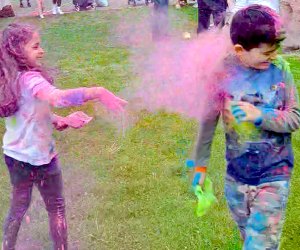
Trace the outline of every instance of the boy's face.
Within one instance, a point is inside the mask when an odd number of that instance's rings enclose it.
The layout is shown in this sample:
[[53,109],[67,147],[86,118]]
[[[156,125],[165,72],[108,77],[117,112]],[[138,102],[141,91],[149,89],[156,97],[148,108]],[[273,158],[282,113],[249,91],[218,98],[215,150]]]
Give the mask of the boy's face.
[[253,68],[255,69],[264,70],[268,69],[272,61],[276,59],[277,55],[278,44],[270,45],[271,44],[261,43],[258,48],[254,48],[248,51],[244,49],[241,45],[238,44],[234,45],[235,52],[242,63],[247,67]]

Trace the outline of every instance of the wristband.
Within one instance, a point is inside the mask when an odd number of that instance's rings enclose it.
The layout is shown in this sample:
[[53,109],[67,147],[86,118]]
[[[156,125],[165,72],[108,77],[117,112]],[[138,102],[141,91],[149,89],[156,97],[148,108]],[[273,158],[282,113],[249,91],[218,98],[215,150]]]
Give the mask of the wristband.
[[195,168],[195,172],[198,173],[206,173],[206,168],[207,170],[206,166],[196,166]]

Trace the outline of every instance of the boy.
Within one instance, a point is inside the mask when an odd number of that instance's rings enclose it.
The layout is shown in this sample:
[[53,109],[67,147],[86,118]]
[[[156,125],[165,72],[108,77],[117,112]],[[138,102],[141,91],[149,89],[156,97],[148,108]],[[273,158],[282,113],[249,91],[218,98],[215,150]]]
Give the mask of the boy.
[[195,162],[197,167],[195,171],[202,173],[198,184],[203,185],[213,136],[220,114],[222,114],[225,129],[227,170],[225,185],[225,194],[228,205],[233,218],[237,224],[244,242],[244,250],[253,250],[278,249],[289,191],[289,184],[294,163],[291,141],[291,133],[298,129],[300,125],[300,114],[297,91],[287,64],[284,60],[277,56],[276,51],[283,38],[279,28],[277,14],[269,8],[259,5],[252,5],[237,12],[233,18],[230,30],[231,39],[234,46],[235,55],[227,61],[227,71],[225,83],[222,87],[222,95],[217,92],[218,99],[212,98],[212,104],[221,99],[221,105],[211,111],[202,122],[196,152]]

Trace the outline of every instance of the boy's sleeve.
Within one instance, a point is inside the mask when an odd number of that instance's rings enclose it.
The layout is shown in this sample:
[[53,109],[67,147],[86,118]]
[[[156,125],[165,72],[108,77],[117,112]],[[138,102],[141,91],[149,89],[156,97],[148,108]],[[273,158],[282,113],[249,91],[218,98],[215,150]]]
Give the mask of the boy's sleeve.
[[219,119],[220,113],[219,111],[215,110],[209,114],[206,118],[205,117],[201,123],[200,121],[200,128],[196,147],[195,158],[195,165],[198,166],[208,166],[210,155],[212,142],[215,130]]
[[300,125],[300,117],[299,98],[297,89],[294,83],[294,80],[289,67],[288,63],[281,59],[278,66],[282,69],[284,76],[284,81],[281,86],[284,91],[284,104],[281,110],[275,109],[265,108],[261,109],[263,114],[262,115],[262,122],[260,126],[265,130],[268,130],[280,133],[289,133],[293,132],[298,129],[299,129]]

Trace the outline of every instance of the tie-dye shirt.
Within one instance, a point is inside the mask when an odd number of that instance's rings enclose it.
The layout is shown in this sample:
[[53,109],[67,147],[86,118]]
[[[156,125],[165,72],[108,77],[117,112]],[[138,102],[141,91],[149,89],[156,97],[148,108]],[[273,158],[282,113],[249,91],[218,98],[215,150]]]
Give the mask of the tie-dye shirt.
[[[250,102],[262,111],[262,121],[256,124],[248,122],[242,122],[239,124],[234,121],[229,121],[223,120],[226,138],[226,159],[228,164],[227,173],[237,180],[243,183],[255,185],[271,181],[284,180],[289,179],[294,163],[291,141],[291,133],[298,129],[300,125],[300,111],[297,91],[288,64],[282,58],[278,57],[270,66],[267,70],[257,70],[245,67],[233,60],[228,67],[226,82],[220,92],[215,95],[217,99],[213,98],[212,103],[208,104],[210,108],[215,103],[224,100],[224,96],[230,97],[233,101],[243,101]],[[223,112],[222,105],[224,105],[223,101],[216,108],[212,108],[200,125],[200,130],[196,154],[196,165],[201,166],[207,166],[210,155],[211,144],[216,126],[220,116]]]
[[21,96],[19,100],[19,110],[12,116],[5,119],[6,129],[3,139],[3,146],[4,154],[13,158],[19,161],[26,162],[37,166],[49,163],[56,154],[54,147],[54,141],[52,135],[53,130],[52,125],[52,114],[48,102],[39,100],[35,96],[37,92],[43,88],[48,88],[50,92],[52,89],[56,89],[52,85],[43,78],[39,72],[29,71],[21,75],[19,80]]

